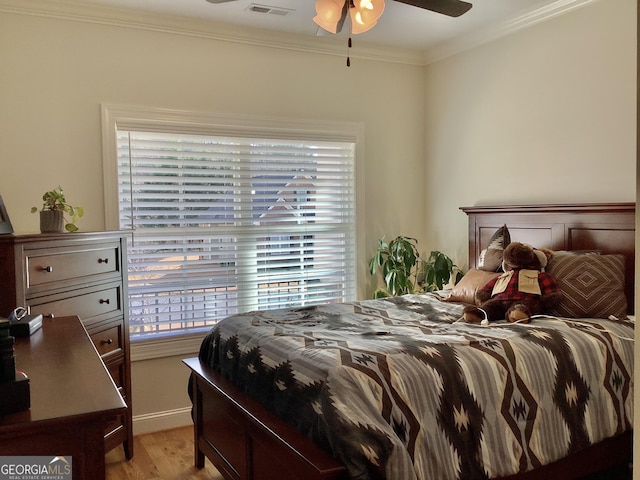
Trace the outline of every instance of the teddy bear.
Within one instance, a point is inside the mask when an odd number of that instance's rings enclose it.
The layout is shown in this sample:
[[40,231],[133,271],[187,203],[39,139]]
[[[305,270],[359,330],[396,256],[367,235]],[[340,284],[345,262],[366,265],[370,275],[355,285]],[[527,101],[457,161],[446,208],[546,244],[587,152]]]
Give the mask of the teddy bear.
[[550,310],[559,303],[561,296],[558,284],[555,278],[544,270],[553,253],[550,249],[535,249],[530,245],[519,242],[512,242],[504,249],[502,266],[504,273],[490,281],[477,291],[475,301],[478,306],[467,306],[463,311],[463,317],[465,321],[473,323],[484,323],[492,321],[505,319],[510,322],[528,323],[533,315],[538,315]]

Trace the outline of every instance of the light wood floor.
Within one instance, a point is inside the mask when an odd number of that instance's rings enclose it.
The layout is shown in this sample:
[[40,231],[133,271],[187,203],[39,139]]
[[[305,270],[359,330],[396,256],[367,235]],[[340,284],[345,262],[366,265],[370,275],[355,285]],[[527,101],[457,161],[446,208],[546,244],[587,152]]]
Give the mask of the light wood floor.
[[123,449],[119,447],[106,454],[106,480],[187,480],[191,479],[204,480],[222,480],[222,477],[209,461],[205,461],[205,468],[200,470],[194,467],[193,427],[189,426],[170,430],[134,436],[134,454],[132,459],[128,461],[125,460]]

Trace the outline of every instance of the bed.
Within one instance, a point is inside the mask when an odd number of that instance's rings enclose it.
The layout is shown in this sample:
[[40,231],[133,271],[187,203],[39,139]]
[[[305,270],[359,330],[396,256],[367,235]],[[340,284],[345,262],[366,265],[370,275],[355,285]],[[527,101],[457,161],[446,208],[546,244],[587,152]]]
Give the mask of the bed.
[[[454,291],[348,303],[240,314],[217,325],[204,340],[198,357],[183,360],[191,370],[189,391],[193,404],[195,463],[201,469],[207,457],[227,480],[302,479],[505,479],[580,478],[606,470],[608,478],[629,478],[632,446],[633,398],[633,322],[624,317],[633,313],[635,258],[635,204],[634,203],[472,207],[460,209],[469,217],[469,272]],[[479,272],[479,260],[501,230],[508,231],[510,239],[556,250],[558,283],[568,278],[567,309],[589,296],[588,317],[562,316],[536,319],[529,325],[508,325],[499,322],[486,329],[459,321],[464,303],[471,300],[468,274]],[[591,266],[572,277],[566,273],[583,260]]]

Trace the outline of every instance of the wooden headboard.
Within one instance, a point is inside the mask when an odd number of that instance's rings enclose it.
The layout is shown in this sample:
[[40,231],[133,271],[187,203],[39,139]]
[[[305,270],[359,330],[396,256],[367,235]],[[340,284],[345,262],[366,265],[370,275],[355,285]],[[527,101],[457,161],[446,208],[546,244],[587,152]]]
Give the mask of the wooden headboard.
[[620,253],[625,256],[625,291],[629,308],[629,313],[633,313],[635,274],[635,203],[596,204],[483,206],[460,208],[468,215],[469,235],[469,268],[475,268],[481,251],[486,247],[490,238],[497,229],[506,224],[512,240],[527,243],[537,247],[545,247],[555,250],[597,250],[604,254]]

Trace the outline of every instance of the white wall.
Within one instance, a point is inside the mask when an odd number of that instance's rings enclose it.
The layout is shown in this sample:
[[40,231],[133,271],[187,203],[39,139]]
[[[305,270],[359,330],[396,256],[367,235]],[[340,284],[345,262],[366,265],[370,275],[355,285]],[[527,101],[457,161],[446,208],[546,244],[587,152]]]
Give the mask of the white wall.
[[467,246],[458,241],[467,234],[466,215],[455,210],[461,206],[508,203],[514,204],[635,201],[636,116],[636,0],[599,0],[571,12],[427,67],[426,88],[426,208],[429,224],[439,226],[429,231],[426,242],[438,246],[456,245],[455,257],[466,264]]

